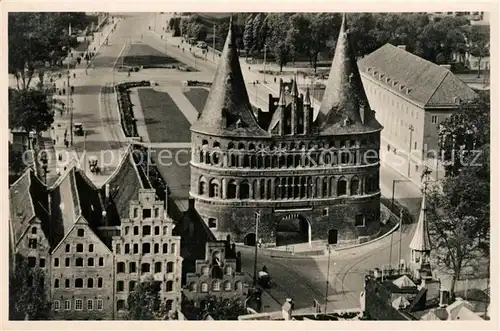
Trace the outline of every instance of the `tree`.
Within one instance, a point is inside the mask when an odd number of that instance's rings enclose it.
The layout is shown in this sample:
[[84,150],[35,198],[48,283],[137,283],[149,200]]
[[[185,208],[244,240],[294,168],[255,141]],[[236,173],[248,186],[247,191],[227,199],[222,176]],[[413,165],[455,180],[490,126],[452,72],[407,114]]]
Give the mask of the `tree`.
[[195,306],[193,301],[187,300],[183,300],[182,309],[184,315],[190,319],[203,320],[209,315],[215,320],[237,320],[238,316],[247,314],[246,310],[242,301],[237,298],[224,298],[219,296],[209,295],[201,302],[200,307]]
[[254,42],[253,27],[252,22],[253,24],[253,17],[251,13],[246,20],[244,31],[243,34],[243,39],[244,47],[246,51],[247,57],[248,59],[248,55],[250,52],[254,47]]
[[23,172],[27,165],[24,163],[23,158],[23,153],[19,150],[14,149],[11,143],[10,142],[8,147],[9,167],[9,174],[16,178]]
[[27,132],[34,130],[38,133],[46,130],[51,126],[54,121],[54,115],[48,103],[46,94],[44,91],[32,89],[19,90],[13,89],[9,89],[9,129],[15,129],[22,128]]
[[258,13],[255,17],[252,22],[252,32],[251,30],[253,42],[253,50],[259,53],[260,51],[263,47],[264,46],[263,41],[260,34],[262,28],[263,22],[263,15],[262,13]]
[[478,57],[478,73],[477,77],[480,78],[481,62],[482,58],[489,56],[489,41],[490,37],[489,30],[485,31],[485,30],[478,26],[472,26],[468,27],[467,26],[466,35],[468,47],[468,50],[471,55]]
[[26,259],[17,254],[15,262],[15,267],[10,276],[9,283],[9,319],[14,320],[43,320],[48,319],[50,311],[50,304],[47,298],[47,290],[45,282],[45,274],[39,267],[32,267],[27,263]]
[[289,38],[288,32],[290,28],[290,23],[288,19],[287,14],[280,13],[278,14],[270,14],[269,22],[271,34],[269,41],[269,47],[274,56],[275,59],[280,66],[280,73],[282,70],[284,65],[286,65],[290,59],[290,46],[286,39],[288,36]]
[[165,305],[160,301],[160,289],[161,291],[160,283],[155,281],[151,278],[139,283],[129,295],[127,300],[128,308],[127,318],[131,320],[163,320],[173,318],[166,309]]

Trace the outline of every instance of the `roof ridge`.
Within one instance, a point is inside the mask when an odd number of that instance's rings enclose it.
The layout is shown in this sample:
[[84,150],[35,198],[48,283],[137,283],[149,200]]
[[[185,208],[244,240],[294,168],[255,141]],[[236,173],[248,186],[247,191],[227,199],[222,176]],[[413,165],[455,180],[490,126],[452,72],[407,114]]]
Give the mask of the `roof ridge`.
[[101,188],[105,187],[105,185],[109,184],[119,172],[122,166],[123,166],[131,152],[131,145],[129,145],[129,146],[123,155],[122,158],[117,167],[113,172],[100,187]]
[[[141,186],[140,188],[142,189],[145,188],[144,185],[143,181],[142,183],[142,178],[140,175],[139,170],[131,154],[129,154],[129,159],[132,163],[132,165],[134,169],[138,179]],[[152,186],[150,182],[149,183],[149,178],[146,178],[146,179],[148,182],[149,186]],[[148,162],[149,164],[149,159]],[[149,155],[148,156],[149,158]]]
[[443,77],[440,82],[436,87],[432,94],[430,96],[426,101],[424,104],[424,106],[426,106],[435,94],[436,94],[440,87],[443,83],[445,79],[451,72],[449,71],[447,71]]
[[75,214],[75,223],[77,218],[78,220],[78,216],[82,215],[81,204],[80,198],[76,182],[75,172],[77,171],[72,171],[72,173],[70,179],[70,184],[71,184],[73,188],[73,192],[72,193],[76,195],[76,201],[77,199],[76,208],[78,208],[74,210]]

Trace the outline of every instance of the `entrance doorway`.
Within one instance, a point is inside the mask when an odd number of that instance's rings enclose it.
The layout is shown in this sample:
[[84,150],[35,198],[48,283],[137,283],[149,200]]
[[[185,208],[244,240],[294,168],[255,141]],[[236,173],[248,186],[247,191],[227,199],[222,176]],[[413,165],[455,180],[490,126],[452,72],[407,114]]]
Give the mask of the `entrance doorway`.
[[328,244],[337,244],[338,242],[338,230],[336,229],[330,229],[328,232]]
[[244,239],[244,245],[249,246],[253,246],[253,248],[256,244],[256,237],[255,233],[250,233],[246,235]]
[[310,242],[311,238],[311,227],[309,222],[304,216],[295,214],[291,214],[284,217],[278,222],[276,229],[276,245],[279,246],[297,244],[302,243],[306,243]]

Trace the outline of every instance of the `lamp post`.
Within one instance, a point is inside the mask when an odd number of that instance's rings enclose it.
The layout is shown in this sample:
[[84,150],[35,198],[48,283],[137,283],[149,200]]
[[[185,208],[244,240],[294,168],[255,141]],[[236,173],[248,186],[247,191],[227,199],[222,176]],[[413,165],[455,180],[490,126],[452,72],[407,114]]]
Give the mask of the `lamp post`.
[[[393,180],[392,189],[391,207],[390,210],[391,214],[394,213],[394,208],[395,192],[396,184],[399,183],[403,182],[407,182],[411,181],[407,179],[405,180]],[[393,238],[393,233],[391,233],[391,241],[390,248],[389,261],[389,265],[392,266],[392,262]],[[400,231],[400,238],[401,240],[402,222],[402,211],[400,214],[400,225],[399,223]],[[401,247],[401,242],[400,240],[399,247]],[[401,248],[399,248],[399,253],[401,250]],[[399,265],[399,260],[398,263]]]
[[408,161],[408,178],[410,178],[411,171],[410,164],[411,166],[411,161],[412,143],[412,134],[414,130],[414,129],[413,125],[409,125],[410,138],[409,141],[410,141],[409,144]]
[[258,247],[258,233],[259,223],[261,215],[260,211],[259,211],[255,213],[255,244],[254,263],[254,270],[253,281],[255,287],[257,284],[257,267]]
[[213,39],[212,37],[213,41],[213,60],[215,63],[215,41],[216,31],[216,27],[214,23],[213,28]]
[[328,257],[327,272],[326,276],[326,280],[325,299],[325,315],[327,312],[328,297],[329,283],[330,265],[331,250],[331,246],[328,244],[327,243]]
[[267,48],[267,44],[265,44],[264,47],[264,72],[263,81],[265,85],[266,82],[266,60]]

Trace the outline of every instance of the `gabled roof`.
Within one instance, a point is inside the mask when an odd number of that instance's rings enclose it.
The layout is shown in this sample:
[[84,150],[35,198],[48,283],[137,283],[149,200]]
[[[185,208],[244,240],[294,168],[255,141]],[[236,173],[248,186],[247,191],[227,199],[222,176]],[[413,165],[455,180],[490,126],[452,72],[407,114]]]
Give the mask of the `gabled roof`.
[[[139,172],[129,149],[122,159],[119,165],[113,174],[107,180],[100,190],[101,195],[105,202],[105,209],[107,214],[106,219],[107,225],[116,225],[120,224],[120,219],[129,218],[129,204],[131,200],[137,200],[139,189],[144,188],[143,182],[140,177]],[[107,190],[107,185],[109,185]]]
[[400,289],[412,287],[416,287],[415,283],[406,275],[404,275],[400,277],[393,281],[393,284],[400,288]]
[[361,133],[381,130],[382,126],[377,121],[373,112],[370,107],[361,79],[356,61],[355,54],[351,45],[348,31],[346,27],[346,20],[344,15],[330,72],[325,91],[316,120],[314,124],[319,130],[320,134],[328,135],[339,134]]
[[271,133],[274,128],[280,123],[282,114],[285,110],[288,105],[287,102],[286,94],[284,86],[282,86],[280,90],[280,93],[278,102],[278,106],[274,112],[269,125],[268,128],[268,132]]
[[236,38],[233,25],[231,20],[226,41],[210,91],[203,110],[200,115],[198,120],[192,125],[191,130],[197,132],[222,136],[269,136],[269,134],[259,126],[252,110],[247,91],[241,70],[236,42]]
[[433,63],[393,45],[389,44],[388,43],[366,56],[358,62],[359,69],[363,75],[377,81],[388,89],[397,94],[409,99],[423,107],[436,107],[453,106],[457,104],[457,98],[465,101],[473,98],[477,95],[472,89],[449,70]]
[[24,232],[26,228],[35,217],[38,217],[43,224],[48,219],[48,207],[47,190],[45,186],[36,176],[32,168],[27,168],[21,177],[15,182],[11,186],[9,190],[9,202],[10,222],[13,244],[17,245],[18,241]]
[[422,200],[421,208],[419,218],[415,232],[412,240],[409,246],[411,250],[418,251],[430,251],[431,249],[430,239],[429,235],[427,222],[426,217],[426,194],[424,194]]

